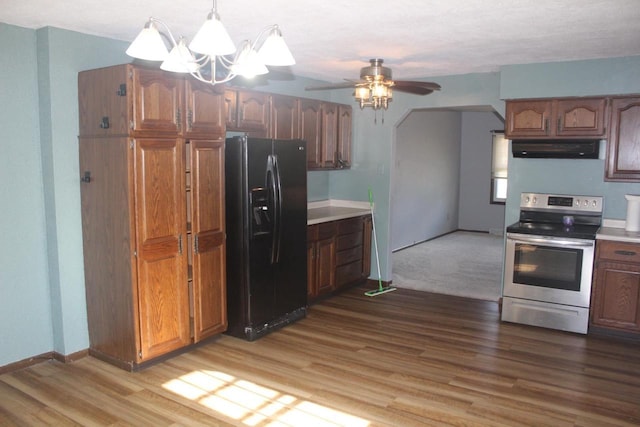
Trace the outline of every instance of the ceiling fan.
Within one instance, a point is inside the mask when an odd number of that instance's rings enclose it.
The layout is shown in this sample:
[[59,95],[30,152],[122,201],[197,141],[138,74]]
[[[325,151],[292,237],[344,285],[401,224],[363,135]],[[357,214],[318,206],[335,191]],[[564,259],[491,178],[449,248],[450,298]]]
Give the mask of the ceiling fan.
[[362,68],[360,74],[360,80],[353,80],[345,79],[345,82],[332,83],[324,85],[309,86],[304,89],[309,90],[322,90],[346,88],[354,87],[356,100],[360,102],[361,109],[368,105],[375,110],[382,108],[386,109],[391,98],[393,90],[418,95],[426,95],[441,89],[440,85],[430,82],[399,80],[392,80],[392,72],[390,68],[383,66],[383,59],[375,58],[377,59],[370,59],[370,65]]

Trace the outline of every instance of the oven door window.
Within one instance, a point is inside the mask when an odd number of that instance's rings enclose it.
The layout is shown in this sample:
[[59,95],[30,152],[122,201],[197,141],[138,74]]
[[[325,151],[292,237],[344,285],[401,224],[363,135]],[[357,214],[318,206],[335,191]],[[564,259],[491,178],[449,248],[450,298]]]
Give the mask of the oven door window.
[[563,248],[530,244],[515,243],[513,283],[580,292],[583,249]]

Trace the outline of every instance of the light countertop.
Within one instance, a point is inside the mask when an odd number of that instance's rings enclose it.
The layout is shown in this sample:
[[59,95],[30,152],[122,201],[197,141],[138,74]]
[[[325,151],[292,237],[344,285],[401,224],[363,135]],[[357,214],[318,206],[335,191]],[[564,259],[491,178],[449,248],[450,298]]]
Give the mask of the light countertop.
[[609,240],[633,243],[640,243],[640,232],[636,231],[629,231],[625,230],[625,220],[609,220],[605,219],[603,222],[603,226],[599,229],[596,235],[596,239],[603,240]]
[[370,207],[368,202],[364,202],[343,200],[332,200],[327,200],[312,202],[308,202],[308,225],[360,216],[367,215],[371,213]]

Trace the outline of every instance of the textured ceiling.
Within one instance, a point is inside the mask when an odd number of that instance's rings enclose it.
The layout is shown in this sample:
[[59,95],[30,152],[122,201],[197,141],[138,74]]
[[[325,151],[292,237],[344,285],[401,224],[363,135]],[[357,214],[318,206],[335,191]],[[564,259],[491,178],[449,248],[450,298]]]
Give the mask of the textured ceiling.
[[[385,64],[393,69],[394,78],[407,79],[442,75],[497,71],[501,65],[640,55],[640,0],[450,0],[412,1],[354,0],[343,2],[296,0],[220,0],[217,5],[220,16],[232,38],[237,44],[244,39],[253,39],[265,25],[275,23],[279,25],[297,62],[291,69],[294,74],[329,81],[340,81],[344,78],[358,78],[360,68],[366,65],[369,58],[385,58]],[[192,38],[211,8],[211,0],[170,1],[166,0],[0,0],[0,22],[31,28],[50,26],[128,41],[133,40],[150,15],[163,21],[172,28],[174,35]]]

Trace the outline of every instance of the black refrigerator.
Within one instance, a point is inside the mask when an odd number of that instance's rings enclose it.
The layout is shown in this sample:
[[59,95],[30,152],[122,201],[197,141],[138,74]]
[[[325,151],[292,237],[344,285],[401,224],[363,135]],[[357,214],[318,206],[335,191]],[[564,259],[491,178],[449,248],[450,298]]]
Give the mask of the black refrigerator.
[[225,156],[227,256],[227,311],[229,328],[226,333],[252,341],[276,329],[306,316],[307,298],[307,167],[306,142],[301,140],[277,140],[236,136],[226,139]]

